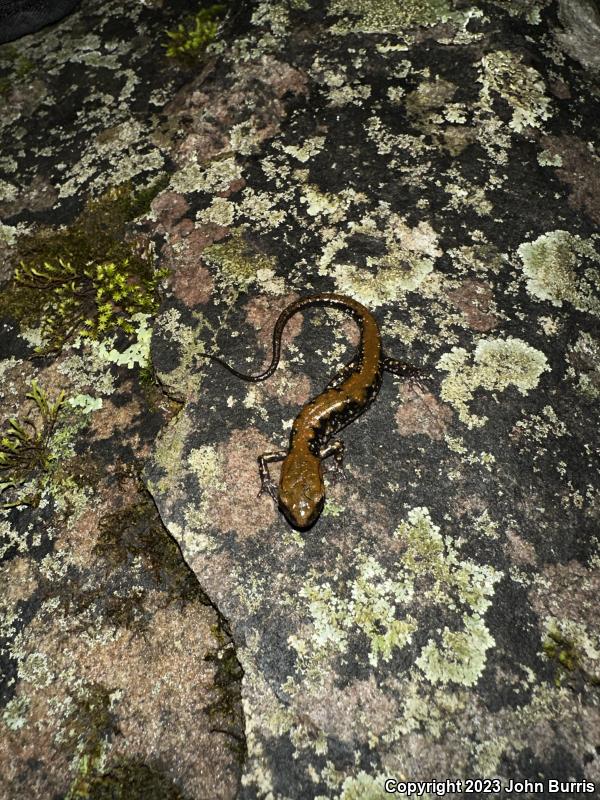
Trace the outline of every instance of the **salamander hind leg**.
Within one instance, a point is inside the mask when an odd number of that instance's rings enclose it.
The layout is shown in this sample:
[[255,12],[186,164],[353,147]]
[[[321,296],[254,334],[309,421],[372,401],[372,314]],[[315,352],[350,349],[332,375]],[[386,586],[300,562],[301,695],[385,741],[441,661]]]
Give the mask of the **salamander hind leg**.
[[282,451],[276,452],[265,453],[258,457],[259,474],[261,482],[261,486],[257,496],[258,497],[267,492],[277,504],[278,496],[277,487],[270,475],[268,468],[268,464],[283,460],[287,456],[287,452]]
[[411,386],[417,386],[424,392],[426,389],[420,379],[424,377],[429,377],[428,371],[416,366],[385,355],[382,357],[382,364],[384,370],[402,378],[409,378]]
[[397,376],[406,378],[419,376],[422,374],[422,370],[416,366],[399,360],[386,355],[384,355],[382,361],[383,369]]
[[332,442],[321,450],[319,454],[320,459],[323,460],[333,455],[334,460],[334,471],[339,474],[342,470],[345,447],[344,442],[337,440]]

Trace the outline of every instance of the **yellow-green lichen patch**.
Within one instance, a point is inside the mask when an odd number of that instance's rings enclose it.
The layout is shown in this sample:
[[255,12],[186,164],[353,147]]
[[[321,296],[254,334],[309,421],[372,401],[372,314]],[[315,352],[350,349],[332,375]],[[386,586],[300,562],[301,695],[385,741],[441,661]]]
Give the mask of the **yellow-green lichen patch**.
[[452,405],[458,413],[460,420],[470,428],[483,426],[489,418],[470,413],[469,406],[477,389],[483,389],[490,392],[502,391],[509,386],[514,386],[524,395],[537,386],[542,373],[550,369],[545,355],[520,339],[509,337],[505,339],[483,339],[478,342],[472,358],[464,348],[454,348],[440,358],[437,367],[449,373],[442,383],[441,396],[442,400]]
[[[390,795],[385,790],[385,782],[386,776],[380,775],[370,775],[361,770],[355,777],[348,777],[343,781],[340,794],[336,794],[334,800],[386,800]],[[324,796],[318,795],[314,800],[329,800]]]
[[197,214],[197,220],[202,223],[212,223],[219,226],[228,227],[233,224],[235,217],[235,205],[224,197],[215,197],[207,208]]
[[406,255],[402,263],[398,266],[379,269],[375,275],[352,265],[337,265],[334,270],[337,291],[349,295],[371,307],[377,307],[397,299],[399,294],[416,289],[419,285],[433,269],[433,264],[431,260],[412,255]]
[[563,161],[562,156],[558,153],[553,153],[550,151],[545,149],[538,153],[537,157],[538,163],[542,166],[555,166],[559,167],[563,165]]
[[243,214],[251,221],[251,225],[254,230],[265,231],[271,230],[279,226],[286,219],[286,212],[274,207],[282,201],[282,196],[275,193],[265,191],[261,192],[257,192],[250,188],[246,188],[243,192],[242,202],[239,205],[239,213]]
[[20,263],[0,302],[0,311],[17,319],[26,326],[40,326],[42,343],[40,351],[59,351],[72,337],[81,336],[97,339],[119,329],[131,334],[136,329],[132,318],[137,314],[152,314],[158,306],[157,287],[165,272],[154,268],[154,257],[151,249],[126,241],[127,224],[147,211],[152,198],[165,182],[159,181],[147,190],[134,194],[130,186],[124,185],[112,189],[97,200],[89,201],[79,218],[63,231],[54,229],[22,237],[19,247]]
[[[449,20],[453,13],[451,3],[446,0],[332,0],[329,7],[329,16],[339,16],[345,19],[336,23],[332,29],[336,33],[362,32],[367,33],[402,33],[404,29],[416,26],[428,27]],[[355,18],[351,22],[348,17]]]
[[305,163],[322,150],[326,140],[324,136],[316,136],[306,139],[300,146],[290,145],[282,145],[281,150],[285,152],[304,164]]
[[481,98],[484,105],[491,106],[493,94],[497,94],[512,108],[512,117],[508,124],[516,132],[521,133],[528,127],[539,128],[550,115],[549,107],[550,101],[545,92],[546,87],[542,76],[533,68],[523,63],[522,56],[512,52],[500,50],[485,55],[482,60],[482,73],[480,81],[483,85]]
[[155,459],[157,464],[165,473],[150,490],[151,492],[173,490],[175,487],[174,476],[182,474],[181,469],[185,444],[191,430],[191,421],[183,414],[174,419],[157,440],[155,447]]
[[490,0],[491,4],[506,10],[511,16],[524,17],[526,21],[532,24],[538,24],[540,21],[540,11],[549,4],[552,0]]
[[191,468],[197,477],[201,487],[207,488],[220,486],[219,478],[222,472],[217,453],[214,447],[207,445],[191,451],[188,460]]
[[565,230],[555,230],[542,235],[532,242],[522,244],[517,251],[523,265],[523,271],[528,280],[526,285],[530,294],[540,300],[549,300],[554,306],[561,306],[564,301],[571,303],[575,308],[600,316],[600,298],[597,293],[600,286],[600,273],[596,265],[600,264],[600,255],[590,240],[586,240]]
[[409,642],[416,627],[415,621],[410,614],[401,619],[396,618],[396,598],[402,598],[406,602],[411,596],[411,587],[401,578],[393,579],[383,566],[372,557],[359,554],[355,579],[345,582],[345,589],[339,594],[329,581],[321,582],[315,578],[309,578],[299,592],[306,605],[312,622],[309,635],[291,635],[288,642],[297,652],[301,669],[316,678],[323,662],[333,655],[347,651],[349,633],[359,630],[367,636],[369,643],[368,661],[375,666],[381,659],[388,662],[394,649],[403,647]]
[[205,351],[204,339],[215,338],[215,330],[204,316],[196,311],[192,315],[194,326],[187,325],[182,322],[180,312],[174,308],[170,308],[156,320],[154,328],[157,333],[164,336],[172,343],[177,346],[179,350],[175,369],[165,372],[159,372],[157,376],[161,383],[172,393],[182,399],[186,397],[198,387],[198,376],[194,371],[196,364],[206,365],[207,361],[201,358]]
[[276,264],[276,259],[254,250],[244,238],[242,227],[233,231],[231,237],[225,241],[211,245],[203,251],[203,260],[218,271],[220,288],[228,297],[233,293],[247,290],[257,279],[259,273],[263,270],[272,271]]

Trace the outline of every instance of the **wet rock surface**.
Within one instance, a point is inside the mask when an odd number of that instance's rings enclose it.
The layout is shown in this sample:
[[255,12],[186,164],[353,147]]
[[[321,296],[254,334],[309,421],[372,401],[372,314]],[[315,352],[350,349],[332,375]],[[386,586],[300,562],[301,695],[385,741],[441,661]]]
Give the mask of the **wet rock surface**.
[[[595,610],[599,570],[598,440],[600,257],[597,217],[599,104],[592,37],[593,4],[538,2],[295,2],[241,4],[199,62],[182,66],[165,58],[161,38],[185,13],[183,5],[87,6],[50,31],[24,39],[4,60],[3,196],[2,409],[17,456],[1,522],[4,589],[2,757],[6,795],[93,797],[107,786],[151,785],[159,797],[383,798],[385,780],[540,780],[548,797],[550,780],[600,783],[599,632]],[[244,372],[258,372],[268,359],[273,322],[288,302],[316,290],[353,295],[378,316],[387,353],[424,367],[423,380],[413,384],[387,376],[374,407],[342,433],[347,458],[341,476],[327,475],[327,504],[314,528],[299,534],[258,491],[257,455],[285,448],[294,416],[352,356],[358,333],[344,316],[317,310],[296,316],[285,329],[282,365],[267,383],[245,384],[201,356],[215,352]],[[107,223],[93,229],[108,257],[81,243],[94,215]],[[57,285],[61,302],[31,301],[31,293]],[[49,241],[52,268],[39,267]],[[57,225],[66,236],[61,264]]]

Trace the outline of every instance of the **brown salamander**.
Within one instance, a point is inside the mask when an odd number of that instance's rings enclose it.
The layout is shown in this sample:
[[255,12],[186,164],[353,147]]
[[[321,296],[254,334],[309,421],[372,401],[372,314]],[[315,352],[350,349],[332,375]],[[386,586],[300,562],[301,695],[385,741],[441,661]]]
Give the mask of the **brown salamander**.
[[[383,353],[378,323],[367,308],[350,297],[332,293],[319,293],[302,298],[292,303],[282,311],[274,327],[271,363],[265,371],[257,375],[247,375],[239,372],[216,356],[205,356],[220,364],[241,379],[253,382],[265,380],[275,371],[280,359],[281,339],[285,325],[294,314],[310,307],[323,306],[340,310],[352,316],[360,329],[361,335],[356,355],[330,382],[322,392],[303,407],[293,423],[288,451],[264,453],[258,458],[261,489],[259,493],[268,492],[294,528],[306,530],[317,520],[322,510],[325,498],[322,463],[324,459],[333,456],[338,466],[342,465],[344,446],[340,440],[331,441],[333,436],[363,413],[375,399],[380,389],[384,370],[403,377],[415,376],[420,372],[416,367],[389,357]],[[278,488],[270,477],[268,463],[283,461]]]

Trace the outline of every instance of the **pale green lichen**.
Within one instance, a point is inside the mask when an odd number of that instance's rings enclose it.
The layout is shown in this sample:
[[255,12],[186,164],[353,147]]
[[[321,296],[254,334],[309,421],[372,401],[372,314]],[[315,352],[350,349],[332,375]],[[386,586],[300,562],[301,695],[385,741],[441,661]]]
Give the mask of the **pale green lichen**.
[[559,167],[563,165],[563,161],[562,156],[558,153],[552,153],[547,150],[542,150],[537,157],[538,163],[542,166],[557,166]]
[[441,645],[430,639],[415,662],[430,682],[445,684],[452,682],[468,686],[474,686],[485,668],[487,650],[494,644],[494,640],[487,629],[483,620],[477,616],[464,618],[464,631],[450,631],[446,626],[443,631]]
[[215,448],[209,445],[205,445],[191,451],[188,457],[188,462],[192,471],[196,476],[200,487],[204,490],[222,487],[222,466]]
[[306,603],[312,622],[312,632],[310,638],[293,635],[289,637],[289,644],[297,651],[300,665],[312,673],[322,661],[335,652],[341,653],[346,652],[349,632],[358,629],[366,635],[370,644],[368,658],[371,664],[376,665],[380,659],[389,660],[395,648],[402,648],[409,641],[417,625],[410,614],[403,619],[396,619],[395,598],[400,596],[406,600],[411,596],[411,589],[402,579],[394,580],[387,575],[385,569],[372,557],[361,555],[357,564],[357,576],[346,584],[347,591],[339,595],[329,581],[308,580],[298,594]]
[[337,289],[341,293],[349,295],[371,307],[377,307],[397,299],[399,295],[415,290],[433,270],[433,260],[412,254],[405,254],[403,261],[397,266],[380,268],[374,275],[351,265],[337,265],[333,271]]
[[230,155],[222,158],[215,158],[207,164],[201,165],[194,161],[187,163],[171,177],[170,190],[184,194],[194,192],[216,193],[227,191],[232,183],[239,181],[242,177],[242,168],[237,162],[235,156]]
[[550,117],[550,101],[545,92],[546,87],[543,78],[537,70],[523,63],[522,56],[510,51],[499,50],[485,55],[482,60],[482,75],[480,80],[483,85],[481,96],[485,105],[491,107],[493,93],[497,94],[512,108],[512,117],[508,124],[515,132],[522,133],[527,127],[540,128],[544,120]]
[[103,402],[101,398],[96,398],[86,394],[79,394],[69,398],[68,402],[72,407],[80,409],[82,414],[88,414],[93,412],[102,408]]
[[164,471],[164,475],[158,479],[157,483],[152,482],[152,491],[166,492],[176,490],[173,475],[181,475],[181,467],[183,460],[183,453],[191,428],[192,423],[186,416],[180,415],[166,428],[158,438],[155,445],[155,462]]
[[335,280],[338,291],[350,295],[373,308],[395,300],[406,292],[416,290],[433,271],[435,258],[441,255],[436,234],[428,223],[422,222],[412,229],[399,215],[389,213],[389,209],[382,207],[372,216],[366,217],[360,224],[350,224],[351,234],[362,234],[381,240],[385,245],[385,254],[378,256],[367,256],[366,263],[369,269],[365,270],[350,264],[338,264],[328,271]]
[[287,153],[296,159],[303,163],[305,163],[322,150],[326,140],[322,135],[306,139],[300,146],[291,145],[281,146],[281,150]]
[[169,308],[155,323],[155,330],[177,346],[179,350],[176,369],[166,372],[159,372],[157,376],[161,383],[174,394],[183,398],[188,396],[192,391],[197,390],[199,377],[195,369],[196,365],[206,365],[207,361],[201,357],[205,351],[204,338],[210,338],[214,339],[216,332],[202,313],[194,312],[192,318],[195,324],[194,328],[181,322],[181,314],[176,308]]
[[212,223],[219,226],[228,227],[234,223],[236,209],[234,204],[225,198],[216,196],[212,199],[211,203],[208,207],[197,213],[196,217],[199,222],[204,223]]
[[243,193],[242,200],[237,209],[237,212],[244,215],[252,221],[252,226],[255,230],[266,231],[272,230],[280,225],[286,219],[286,213],[284,210],[275,208],[276,204],[281,202],[281,196],[275,193],[263,191],[264,192],[257,192],[250,188],[246,188]]
[[91,347],[101,361],[114,364],[132,369],[136,367],[147,367],[150,357],[150,346],[152,334],[152,328],[150,322],[151,318],[149,314],[138,313],[131,316],[132,328],[131,332],[136,336],[136,341],[123,351],[117,350],[114,346],[114,337],[100,342],[92,342]]
[[526,21],[532,24],[538,24],[541,19],[540,14],[541,10],[549,4],[552,0],[489,0],[492,4],[506,10],[511,16],[524,17]]
[[569,350],[569,359],[570,365],[567,371],[568,377],[575,382],[578,390],[587,398],[600,399],[600,340],[584,330],[575,343]]
[[[407,28],[414,26],[428,27],[449,20],[452,16],[452,5],[446,0],[332,0],[329,7],[329,15],[343,17],[342,21],[336,23],[331,30],[337,33],[346,33],[358,31],[366,33],[401,33]],[[352,22],[347,17],[356,18]]]
[[2,720],[8,729],[12,731],[17,731],[24,727],[27,721],[27,717],[30,706],[30,701],[28,697],[22,693],[17,696],[12,698],[5,706],[2,716]]
[[399,526],[394,535],[403,542],[404,552],[392,569],[384,568],[375,558],[358,551],[354,577],[344,579],[339,590],[330,580],[320,581],[315,577],[308,578],[298,594],[305,602],[311,623],[301,634],[290,636],[288,640],[298,655],[298,666],[308,679],[317,683],[322,679],[324,664],[329,658],[347,651],[350,634],[360,631],[368,641],[368,661],[375,668],[380,661],[389,661],[393,654],[409,643],[418,627],[418,621],[410,610],[419,580],[419,603],[457,611],[461,614],[461,627],[457,630],[444,629],[441,646],[430,640],[423,650],[417,664],[431,683],[457,682],[469,686],[476,682],[486,664],[486,652],[493,643],[482,616],[490,605],[495,584],[501,575],[490,566],[479,565],[469,559],[461,561],[451,540],[442,536],[439,529],[432,521],[427,509],[415,508],[409,512],[407,521]]
[[[554,306],[561,306],[566,300],[579,310],[600,316],[600,299],[597,294],[600,283],[600,273],[597,267],[590,266],[600,264],[600,255],[590,240],[586,240],[565,230],[556,230],[541,235],[532,242],[522,244],[517,251],[523,265],[523,271],[527,279],[527,291],[539,300],[549,300]],[[589,266],[583,267],[586,262]]]
[[409,115],[426,121],[430,121],[430,113],[435,110],[445,106],[451,100],[458,89],[457,85],[438,77],[434,80],[425,80],[420,83],[415,90],[406,95],[405,106]]
[[558,437],[564,436],[568,434],[568,429],[565,423],[559,418],[554,410],[551,406],[547,405],[542,410],[540,414],[533,414],[527,415],[522,419],[517,421],[514,426],[515,432],[518,432],[518,438],[526,441],[533,442],[537,446],[542,444],[549,436]]
[[482,339],[478,343],[472,358],[464,348],[454,348],[440,358],[437,367],[449,373],[442,383],[441,390],[441,399],[451,404],[457,412],[461,421],[470,428],[483,426],[489,418],[469,412],[469,406],[477,389],[483,389],[489,392],[502,391],[512,384],[524,395],[537,386],[542,373],[550,369],[545,355],[520,339],[509,337],[505,339]]

